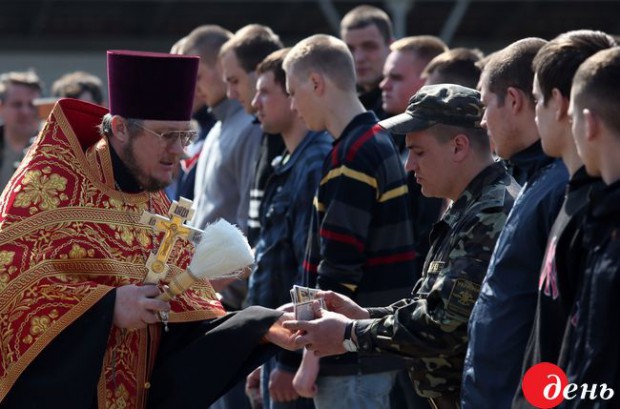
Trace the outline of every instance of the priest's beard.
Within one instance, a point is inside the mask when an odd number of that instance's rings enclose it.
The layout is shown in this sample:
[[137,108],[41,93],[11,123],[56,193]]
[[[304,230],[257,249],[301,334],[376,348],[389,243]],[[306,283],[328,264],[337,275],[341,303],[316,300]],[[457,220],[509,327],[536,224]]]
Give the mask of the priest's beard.
[[149,175],[141,169],[137,164],[138,162],[135,153],[135,138],[131,137],[126,145],[125,144],[122,150],[122,156],[121,158],[131,174],[143,189],[149,192],[156,192],[168,186],[171,182],[164,182]]

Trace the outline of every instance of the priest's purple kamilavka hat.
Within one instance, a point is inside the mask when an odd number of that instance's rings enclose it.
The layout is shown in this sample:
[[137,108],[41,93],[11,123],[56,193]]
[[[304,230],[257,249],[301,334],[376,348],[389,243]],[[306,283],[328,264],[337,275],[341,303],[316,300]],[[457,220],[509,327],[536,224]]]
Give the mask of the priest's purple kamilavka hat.
[[187,121],[191,119],[193,102],[199,58],[195,56],[188,56],[159,53],[119,50],[112,50],[107,52],[107,59],[109,102],[110,113],[128,118],[155,120]]

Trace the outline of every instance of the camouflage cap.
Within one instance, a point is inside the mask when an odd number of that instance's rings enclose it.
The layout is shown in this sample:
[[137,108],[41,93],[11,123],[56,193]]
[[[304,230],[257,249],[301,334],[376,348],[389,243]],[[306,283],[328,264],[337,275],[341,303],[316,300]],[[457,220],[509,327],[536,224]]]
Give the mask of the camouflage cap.
[[482,119],[484,108],[480,98],[480,93],[473,89],[453,84],[436,84],[422,87],[415,95],[410,98],[408,107],[405,112],[379,122],[380,126],[390,132],[397,134],[404,134],[425,129],[436,124],[440,124],[472,128],[481,128],[480,123]]

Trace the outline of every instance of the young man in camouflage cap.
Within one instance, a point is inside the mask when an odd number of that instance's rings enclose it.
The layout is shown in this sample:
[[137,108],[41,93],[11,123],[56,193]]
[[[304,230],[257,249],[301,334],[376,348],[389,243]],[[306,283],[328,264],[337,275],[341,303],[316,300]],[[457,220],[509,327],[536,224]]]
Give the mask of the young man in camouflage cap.
[[431,248],[426,258],[421,279],[414,288],[412,297],[383,308],[362,308],[346,297],[330,292],[323,293],[329,311],[317,311],[321,318],[308,322],[288,322],[284,325],[291,330],[303,330],[295,341],[321,356],[338,354],[357,349],[361,352],[396,353],[413,358],[414,364],[410,376],[419,394],[428,398],[433,408],[458,408],[462,369],[467,340],[467,325],[470,312],[476,299],[496,241],[520,187],[501,164],[494,163],[487,134],[480,126],[483,110],[478,91],[457,85],[442,84],[422,87],[410,100],[406,112],[378,123],[387,130],[405,135],[409,153],[406,169],[413,171],[424,195],[449,199],[452,203],[440,221],[435,224],[431,233]]

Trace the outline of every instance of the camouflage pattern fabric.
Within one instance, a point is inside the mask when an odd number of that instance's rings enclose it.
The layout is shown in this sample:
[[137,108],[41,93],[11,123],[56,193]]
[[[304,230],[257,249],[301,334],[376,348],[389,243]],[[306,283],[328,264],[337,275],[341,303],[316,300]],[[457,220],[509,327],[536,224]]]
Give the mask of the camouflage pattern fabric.
[[372,319],[359,321],[355,329],[361,351],[393,352],[413,358],[414,366],[409,372],[419,394],[428,398],[436,398],[442,396],[459,396],[462,371],[467,342],[467,325],[470,313],[476,300],[497,239],[520,188],[501,164],[495,163],[485,169],[473,179],[457,201],[453,203],[431,232],[432,245],[424,264],[423,276],[414,289],[413,298],[402,300],[388,307],[369,309]]

